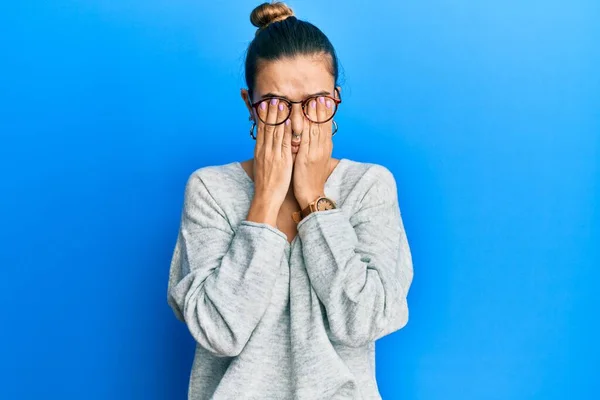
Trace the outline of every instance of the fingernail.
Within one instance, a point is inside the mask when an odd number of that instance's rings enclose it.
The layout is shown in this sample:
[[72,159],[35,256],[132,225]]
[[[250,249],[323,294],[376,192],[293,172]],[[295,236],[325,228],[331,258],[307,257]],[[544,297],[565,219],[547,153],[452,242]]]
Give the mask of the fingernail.
[[288,118],[285,122],[286,126],[289,126],[290,125],[290,121]]
[[260,108],[263,110],[265,110],[267,106],[266,104],[267,103],[263,101],[262,103],[261,101]]
[[284,107],[282,103],[280,103],[278,107],[280,111],[283,111]]
[[323,104],[325,100],[324,97],[322,97],[322,96],[318,98],[319,102]]
[[271,105],[273,105],[277,104],[277,99],[273,98],[272,100],[271,98]]
[[332,104],[331,100],[327,100],[326,103],[327,108],[331,108],[332,105],[331,102]]
[[315,108],[316,106],[316,101],[312,100],[310,104],[311,106],[311,108]]

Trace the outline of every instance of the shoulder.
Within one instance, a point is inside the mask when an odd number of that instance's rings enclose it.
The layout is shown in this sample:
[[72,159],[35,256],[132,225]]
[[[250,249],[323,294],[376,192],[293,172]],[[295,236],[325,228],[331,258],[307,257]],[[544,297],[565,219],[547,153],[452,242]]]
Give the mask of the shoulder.
[[369,162],[348,161],[342,179],[343,183],[339,190],[340,207],[348,215],[353,226],[369,221],[388,221],[383,223],[397,221],[400,213],[396,180],[391,170],[387,167],[381,164]]
[[237,185],[240,180],[240,175],[238,170],[239,166],[239,162],[231,162],[223,164],[205,166],[197,168],[189,175],[188,180],[201,180],[206,184],[211,186],[220,185],[226,186],[229,184]]
[[211,165],[198,168],[191,173],[188,177],[188,185],[196,186],[202,184],[210,190],[222,190],[231,191],[231,189],[241,187],[248,183],[249,178],[244,179],[241,172],[245,173],[238,162],[231,162],[225,164]]
[[215,203],[219,204],[232,197],[239,197],[239,191],[247,192],[250,179],[242,175],[244,172],[238,162],[231,162],[223,164],[205,166],[196,169],[188,176],[185,188],[185,194],[186,198],[190,197],[201,196]]
[[345,167],[342,173],[342,184],[354,190],[365,192],[375,189],[381,191],[388,191],[392,193],[396,193],[397,187],[396,180],[394,175],[390,169],[384,165],[372,162],[364,162],[348,159],[344,159],[340,162],[345,162]]

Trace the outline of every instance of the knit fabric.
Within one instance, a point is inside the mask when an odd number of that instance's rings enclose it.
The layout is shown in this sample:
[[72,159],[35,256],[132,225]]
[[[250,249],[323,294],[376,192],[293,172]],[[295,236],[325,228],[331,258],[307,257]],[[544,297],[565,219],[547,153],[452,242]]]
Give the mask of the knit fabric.
[[396,183],[393,175],[385,166],[342,158],[325,183],[325,195],[335,200],[339,208],[311,213],[298,224],[298,233],[290,244],[283,232],[271,225],[245,220],[255,192],[254,184],[239,162],[199,168],[190,175],[186,185],[180,226],[170,267],[167,299],[177,318],[186,324],[196,343],[195,356],[189,382],[188,399],[257,399],[266,400],[381,399],[375,377],[375,341],[405,326],[408,319],[407,295],[413,278],[412,259],[399,208]]

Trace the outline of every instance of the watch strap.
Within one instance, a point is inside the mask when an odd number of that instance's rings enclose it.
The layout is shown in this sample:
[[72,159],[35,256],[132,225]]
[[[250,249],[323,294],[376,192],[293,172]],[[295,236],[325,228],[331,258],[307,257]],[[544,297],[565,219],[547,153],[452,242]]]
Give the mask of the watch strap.
[[310,203],[302,210],[301,211],[301,216],[304,218],[309,215],[309,214],[315,210],[315,206],[317,201],[322,197],[320,195],[316,200]]
[[293,220],[297,223],[298,223],[304,218],[305,218],[313,212],[316,211],[316,205],[318,201],[322,198],[327,197],[323,194],[318,196],[315,200],[309,203],[305,208],[300,211],[293,212],[292,215]]

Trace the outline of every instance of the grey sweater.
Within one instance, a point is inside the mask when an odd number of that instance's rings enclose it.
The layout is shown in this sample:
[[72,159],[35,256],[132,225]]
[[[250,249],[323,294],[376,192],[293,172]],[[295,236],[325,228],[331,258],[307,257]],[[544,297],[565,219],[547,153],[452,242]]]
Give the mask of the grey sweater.
[[168,302],[178,319],[185,323],[196,342],[195,356],[190,377],[188,399],[286,399],[311,400],[334,399],[381,399],[375,377],[375,340],[404,327],[408,319],[407,294],[413,278],[412,259],[398,204],[396,182],[391,172],[381,165],[342,159],[326,181],[325,194],[337,201],[338,209],[311,213],[298,224],[298,233],[290,244],[283,232],[271,225],[245,220],[255,191],[254,184],[239,162],[200,168],[191,174],[186,185],[180,227],[170,267],[168,286]]

